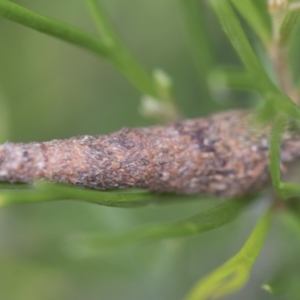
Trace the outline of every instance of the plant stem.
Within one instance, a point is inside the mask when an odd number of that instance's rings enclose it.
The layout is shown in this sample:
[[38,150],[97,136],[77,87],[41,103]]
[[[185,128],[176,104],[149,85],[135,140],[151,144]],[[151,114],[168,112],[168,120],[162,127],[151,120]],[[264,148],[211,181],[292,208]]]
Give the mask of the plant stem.
[[110,55],[109,51],[102,41],[100,41],[94,37],[74,27],[60,21],[41,15],[23,7],[14,3],[4,0],[0,0],[0,16],[33,29],[50,35],[91,51],[110,59]]
[[191,47],[193,54],[194,60],[196,64],[198,75],[204,91],[203,99],[212,100],[212,96],[210,90],[207,80],[207,76],[211,70],[214,64],[214,59],[207,34],[206,27],[204,23],[203,3],[200,10],[200,2],[196,0],[180,0],[182,8],[184,18],[189,32]]
[[257,81],[259,91],[265,100],[265,102],[261,109],[262,115],[268,116],[268,118],[274,118],[279,113],[284,112],[290,116],[300,119],[300,110],[296,105],[285,93],[281,92],[269,77],[259,61],[252,48],[235,14],[230,5],[228,0],[211,0],[210,2],[215,10],[226,33],[232,44],[246,68],[253,78],[260,78]]
[[170,97],[170,86],[167,94],[160,91],[165,88],[159,84],[161,83],[156,81],[154,76],[152,76],[147,72],[133,55],[122,41],[110,23],[103,8],[97,0],[85,0],[99,32],[106,46],[113,52],[114,58],[114,63],[118,65],[122,73],[138,86],[142,83],[144,87],[141,92],[156,99],[156,101],[168,103],[170,114],[175,115],[170,119],[166,117],[166,121],[171,121],[178,120],[177,108],[175,105],[173,98]]
[[255,1],[251,0],[231,0],[235,7],[240,13],[242,15],[249,25],[257,35],[261,41],[264,46],[268,46],[270,43],[271,36],[270,29],[267,25],[266,20],[266,19],[261,8],[257,7]]
[[93,18],[95,24],[100,34],[103,41],[106,45],[110,45],[114,46],[119,39],[116,33],[110,24],[106,16],[107,16],[102,7],[97,0],[86,0],[86,3]]
[[239,22],[231,6],[227,0],[222,1],[216,0],[211,0],[211,4],[213,7],[222,25],[224,30],[237,53],[244,64],[246,68],[254,78],[260,78],[259,84],[261,93],[276,93],[276,88],[268,76],[265,71],[254,52]]
[[109,61],[119,69],[134,85],[142,93],[151,95],[157,98],[157,94],[154,82],[152,78],[134,58],[126,51],[121,51],[111,45],[111,44],[103,42],[81,30],[57,20],[39,14],[9,1],[0,0],[0,16],[36,30],[50,35],[96,53]]

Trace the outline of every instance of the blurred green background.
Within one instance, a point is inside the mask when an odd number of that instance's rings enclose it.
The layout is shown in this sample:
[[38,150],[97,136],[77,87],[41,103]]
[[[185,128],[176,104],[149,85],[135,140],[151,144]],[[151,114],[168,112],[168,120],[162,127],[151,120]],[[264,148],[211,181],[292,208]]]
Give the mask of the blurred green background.
[[[214,206],[217,202],[199,200],[166,205],[131,209],[111,208],[71,201],[22,205],[0,209],[0,299],[11,300],[70,299],[109,300],[122,299],[151,300],[182,299],[196,281],[226,260],[240,248],[252,229],[264,205],[255,203],[233,223],[214,231],[190,238],[175,239],[110,251],[99,251],[98,255],[90,256],[68,247],[68,239],[77,233],[88,232],[106,232],[132,228],[154,222],[175,221]],[[117,130],[124,126],[147,126],[153,124],[141,116],[138,111],[141,95],[110,65],[93,54],[14,23],[0,19],[0,67],[1,127],[2,141],[24,142],[66,138],[77,135],[107,133]],[[188,39],[178,1],[101,0],[118,32],[131,50],[149,71],[159,66],[173,78],[175,99],[186,117],[196,117],[207,114],[219,106],[224,109],[236,102],[230,102],[223,106],[207,100],[189,49]],[[260,288],[261,284],[268,281],[285,260],[299,251],[299,243],[295,241],[293,236],[276,223],[262,254],[254,268],[249,284],[241,291],[227,299],[274,299]],[[84,1],[80,0],[49,1],[24,0],[16,2],[35,11],[64,21],[91,32],[96,33]],[[218,61],[228,64],[239,63],[213,14],[203,6],[212,48]],[[234,94],[240,106],[245,106],[244,94]]]

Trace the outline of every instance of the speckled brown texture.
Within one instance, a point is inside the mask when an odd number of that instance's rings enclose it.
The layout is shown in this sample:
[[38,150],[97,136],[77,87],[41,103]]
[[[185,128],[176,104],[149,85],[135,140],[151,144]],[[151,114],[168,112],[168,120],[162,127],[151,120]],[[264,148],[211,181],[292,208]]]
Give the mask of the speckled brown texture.
[[[269,182],[268,163],[268,149],[267,130],[263,130],[251,125],[249,121],[250,117],[248,112],[241,110],[235,110],[216,114],[200,119],[188,120],[165,126],[155,126],[147,128],[125,128],[118,132],[107,135],[75,137],[67,140],[55,140],[43,143],[18,144],[8,143],[0,146],[0,181],[21,182],[29,182],[40,179],[99,189],[126,188],[144,188],[156,192],[170,192],[186,194],[207,194],[225,197],[240,196],[257,192]],[[294,135],[284,134],[281,156],[283,163],[291,162],[300,156],[300,138]]]

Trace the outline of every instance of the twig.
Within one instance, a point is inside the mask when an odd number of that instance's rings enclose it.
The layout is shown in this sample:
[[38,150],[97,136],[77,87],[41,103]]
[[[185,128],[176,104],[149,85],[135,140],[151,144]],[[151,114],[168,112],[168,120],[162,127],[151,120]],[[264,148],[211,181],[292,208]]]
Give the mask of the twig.
[[[234,197],[247,195],[255,193],[267,185],[270,181],[268,169],[268,129],[261,129],[249,124],[252,115],[245,111],[239,110],[234,110],[213,115],[202,119],[188,120],[165,126],[157,126],[146,128],[123,129],[118,132],[107,135],[75,137],[67,140],[55,140],[43,143],[16,144],[8,143],[0,146],[0,181],[21,182],[30,182],[41,179],[74,185],[101,189],[128,188],[142,188],[159,193],[166,192],[172,192],[182,194],[205,194],[223,197]],[[285,132],[283,139],[281,158],[283,163],[290,162],[300,156],[300,136],[291,135]]]

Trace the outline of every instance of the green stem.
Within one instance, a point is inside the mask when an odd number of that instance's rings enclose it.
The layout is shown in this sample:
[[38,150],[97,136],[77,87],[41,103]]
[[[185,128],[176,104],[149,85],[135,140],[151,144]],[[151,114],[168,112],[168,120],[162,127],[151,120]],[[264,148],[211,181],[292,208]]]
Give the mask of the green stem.
[[119,39],[116,33],[110,24],[107,18],[107,15],[102,8],[97,0],[86,0],[87,5],[92,16],[95,24],[100,34],[102,39],[106,45],[115,45],[117,40],[119,40]]
[[204,23],[204,12],[202,6],[200,10],[199,1],[195,0],[181,0],[182,5],[185,19],[189,32],[193,51],[195,60],[199,69],[199,74],[210,70],[214,63],[214,59],[210,45],[206,27]]
[[281,178],[280,171],[280,150],[281,138],[281,134],[284,128],[285,121],[284,118],[283,118],[279,116],[275,121],[273,125],[270,140],[269,164],[270,171],[273,187],[278,190],[280,185],[280,176]]
[[261,65],[250,44],[239,22],[228,1],[229,0],[212,0],[211,3],[223,27],[223,28],[237,53],[249,72],[254,76],[260,79],[262,86],[266,86],[271,87],[273,85],[262,66]]
[[159,96],[156,90],[155,84],[153,79],[151,76],[142,66],[130,52],[124,44],[108,20],[107,15],[103,8],[97,0],[86,0],[87,5],[93,18],[99,32],[105,44],[110,50],[113,54],[113,63],[118,67],[125,77],[126,77],[139,89],[142,94],[147,94],[157,98],[159,100]]
[[264,115],[273,118],[279,113],[284,112],[290,116],[300,119],[300,111],[296,104],[286,95],[279,90],[274,84],[269,77],[259,61],[252,48],[228,0],[212,0],[210,1],[229,39],[240,58],[253,78],[260,78],[257,82],[259,91],[266,101],[265,102],[262,111]]
[[280,27],[280,44],[284,46],[285,44],[286,46],[288,42],[292,32],[299,18],[300,14],[300,7],[299,3],[294,3],[289,5],[287,12]]
[[286,122],[285,118],[280,115],[275,120],[275,124],[273,124],[271,135],[270,145],[269,162],[269,166],[273,187],[279,196],[283,199],[287,199],[291,197],[300,196],[300,188],[299,184],[284,182],[281,181],[280,160],[280,152],[281,138],[281,134],[284,129],[284,126]]
[[120,52],[115,50],[113,53],[113,58],[112,62],[127,79],[143,94],[146,94],[154,97],[158,100],[160,100],[159,96],[156,90],[155,84],[152,78],[142,66],[135,59],[135,58],[130,55],[128,51]]
[[210,92],[209,86],[207,82],[207,76],[211,70],[214,64],[214,59],[205,24],[204,20],[204,16],[203,3],[200,10],[200,2],[197,0],[180,0],[181,2],[182,10],[186,25],[189,33],[191,48],[198,72],[199,77],[204,93],[203,99],[212,99],[212,96]]
[[257,7],[253,0],[231,0],[234,5],[236,8],[248,23],[249,25],[257,35],[260,39],[262,43],[265,47],[269,46],[271,42],[271,33],[270,29],[267,25],[265,16],[262,11],[261,8]]
[[74,27],[60,21],[41,15],[23,7],[14,3],[9,1],[1,0],[0,3],[0,16],[38,31],[52,36],[63,40],[80,47],[84,48],[101,55],[109,59],[110,57],[109,49],[100,41],[94,37]]
[[120,51],[113,46],[99,40],[93,36],[81,30],[60,21],[39,14],[9,1],[4,0],[0,0],[0,16],[38,31],[47,34],[96,53],[109,61],[119,69],[134,85],[142,93],[151,95],[155,97],[157,96],[155,85],[152,78],[134,58],[126,51]]

